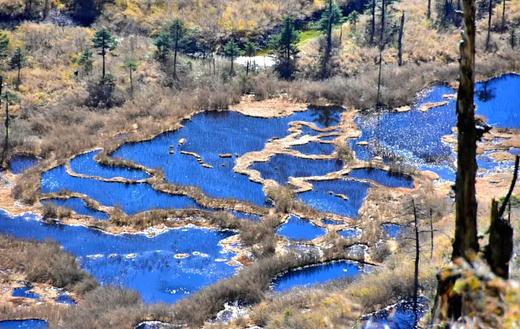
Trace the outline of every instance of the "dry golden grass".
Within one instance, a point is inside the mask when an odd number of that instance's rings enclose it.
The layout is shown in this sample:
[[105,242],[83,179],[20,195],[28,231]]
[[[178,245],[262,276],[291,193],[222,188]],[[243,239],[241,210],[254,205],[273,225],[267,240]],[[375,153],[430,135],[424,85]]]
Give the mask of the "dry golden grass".
[[323,7],[325,2],[321,0],[307,1],[298,0],[282,1],[278,0],[274,1],[252,1],[248,0],[226,1],[204,1],[200,0],[186,2],[130,0],[121,0],[105,5],[104,10],[105,17],[101,18],[101,22],[116,26],[120,29],[133,32],[143,31],[148,33],[157,31],[164,22],[173,17],[182,17],[190,27],[197,27],[214,34],[223,33],[257,34],[272,28],[281,22],[283,15],[288,14],[302,18]]

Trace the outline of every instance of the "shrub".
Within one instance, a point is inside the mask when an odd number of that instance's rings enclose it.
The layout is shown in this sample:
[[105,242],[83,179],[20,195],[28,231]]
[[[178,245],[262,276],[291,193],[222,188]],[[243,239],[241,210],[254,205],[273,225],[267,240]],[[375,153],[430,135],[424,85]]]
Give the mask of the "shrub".
[[295,200],[295,193],[290,187],[286,186],[281,186],[278,185],[274,186],[268,186],[266,189],[266,193],[269,199],[271,199],[275,206],[277,211],[283,213],[288,213],[291,209]]
[[34,282],[47,283],[60,288],[66,288],[81,293],[91,290],[97,285],[94,279],[82,269],[74,256],[62,250],[58,244],[53,242],[34,242],[22,240],[17,240],[4,236],[0,236],[0,249],[2,252],[0,258],[0,263],[4,266],[15,270],[24,273],[28,281]]
[[97,108],[111,108],[116,106],[120,106],[124,103],[124,99],[116,87],[115,78],[108,74],[98,82],[90,82],[88,87],[89,97],[87,101],[87,105]]
[[340,140],[336,146],[337,156],[338,159],[345,163],[349,163],[350,162],[354,159],[354,154],[350,146],[345,140]]
[[61,323],[59,323],[59,328],[93,329],[112,328],[133,328],[139,322],[139,317],[143,317],[146,312],[138,294],[129,290],[115,287],[99,287],[91,291],[86,294],[83,301],[70,312],[65,315]]

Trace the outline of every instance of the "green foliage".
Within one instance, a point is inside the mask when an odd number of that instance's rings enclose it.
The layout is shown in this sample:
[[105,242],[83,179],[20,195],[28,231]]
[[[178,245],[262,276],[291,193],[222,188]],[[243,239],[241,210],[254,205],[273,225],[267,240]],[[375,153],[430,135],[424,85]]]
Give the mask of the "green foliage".
[[233,60],[237,57],[240,56],[241,52],[240,48],[234,40],[231,40],[227,42],[224,48],[224,55],[231,60]]
[[7,102],[12,105],[17,103],[20,101],[20,97],[15,93],[12,92],[8,90],[6,90],[0,95],[0,99],[4,102]]
[[98,49],[98,54],[103,56],[108,52],[115,50],[117,46],[117,41],[110,30],[104,27],[94,33],[95,34],[92,41],[94,48]]
[[179,19],[175,19],[164,27],[155,38],[154,43],[156,47],[155,58],[161,62],[165,62],[171,52],[180,52],[188,54],[201,54],[205,55],[211,52],[214,46],[215,42],[212,37],[205,34],[199,29],[190,29],[186,28],[184,22]]
[[130,71],[136,71],[138,67],[138,62],[136,60],[132,59],[125,60],[124,67]]
[[355,11],[353,11],[346,17],[346,21],[347,21],[353,25],[356,25],[359,21],[359,12]]
[[26,59],[26,57],[24,53],[20,47],[17,47],[13,55],[10,60],[10,65],[12,68],[16,68],[20,69],[24,64]]
[[104,27],[96,32],[92,40],[93,46],[98,50],[98,54],[102,56],[103,65],[102,70],[102,80],[106,79],[105,64],[105,58],[106,54],[116,49],[117,45],[117,41],[111,32],[106,28]]
[[89,94],[89,98],[87,101],[87,105],[94,107],[101,108],[110,108],[121,105],[125,101],[116,91],[115,77],[110,74],[106,74],[99,82],[91,83],[88,88]]
[[229,40],[224,47],[224,54],[230,61],[230,73],[234,75],[234,61],[236,57],[240,56],[240,55],[242,51],[234,40]]
[[86,48],[81,54],[77,62],[82,68],[84,73],[88,75],[92,72],[94,60],[93,59],[93,53],[91,49],[90,48]]
[[[332,13],[331,11],[332,24],[333,26],[342,23],[343,19],[343,15],[341,10],[337,4],[333,1],[332,2],[331,0],[330,5],[332,5]],[[329,8],[327,5],[327,7],[323,12],[321,18],[319,22],[320,29],[322,32],[326,32],[327,30],[328,25],[329,21]]]
[[244,48],[244,55],[249,57],[253,57],[256,56],[257,48],[256,44],[253,42],[249,40],[245,43]]
[[168,56],[170,51],[169,47],[170,43],[169,38],[169,33],[166,31],[161,31],[154,41],[154,45],[157,47],[155,54],[156,59],[162,62],[166,60]]
[[169,38],[169,44],[171,49],[175,51],[175,50],[178,51],[181,45],[187,31],[183,21],[179,18],[175,19],[168,25],[167,30]]
[[299,39],[298,46],[300,47],[310,40],[318,38],[322,33],[320,30],[312,29],[304,31],[303,31],[299,33]]
[[297,43],[299,39],[299,35],[294,26],[294,20],[290,17],[285,17],[283,22],[282,31],[272,39],[271,48],[274,50],[277,61],[276,70],[281,77],[285,79],[292,79],[295,71],[295,62],[298,52]]

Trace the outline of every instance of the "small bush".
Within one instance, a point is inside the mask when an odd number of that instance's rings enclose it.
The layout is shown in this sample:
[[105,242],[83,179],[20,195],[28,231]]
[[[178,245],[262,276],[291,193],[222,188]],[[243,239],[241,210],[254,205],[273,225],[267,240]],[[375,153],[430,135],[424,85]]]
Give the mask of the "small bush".
[[88,273],[83,270],[74,256],[62,250],[58,244],[53,242],[47,242],[43,243],[20,240],[16,240],[4,236],[0,236],[0,249],[2,252],[0,258],[0,264],[4,267],[10,268],[25,274],[28,281],[34,282],[47,283],[60,288],[65,288],[81,293],[91,290],[97,286],[96,282]]
[[342,140],[338,143],[338,144],[336,148],[337,154],[337,158],[342,161],[342,162],[347,163],[351,162],[355,157],[353,152],[351,148],[346,141]]
[[95,81],[89,83],[88,87],[89,97],[87,101],[87,105],[97,108],[110,108],[120,106],[124,103],[124,98],[119,92],[116,87],[115,80],[112,76],[108,75],[99,81],[95,82]]
[[270,186],[266,188],[266,193],[269,199],[271,199],[275,206],[277,211],[283,213],[288,213],[291,209],[295,200],[295,193],[290,187],[286,186],[281,186],[278,185],[274,186]]

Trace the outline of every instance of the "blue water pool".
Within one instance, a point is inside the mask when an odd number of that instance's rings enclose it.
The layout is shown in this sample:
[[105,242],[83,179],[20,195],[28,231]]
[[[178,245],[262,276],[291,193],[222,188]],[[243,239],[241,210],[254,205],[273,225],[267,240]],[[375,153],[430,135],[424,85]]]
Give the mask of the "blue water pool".
[[314,208],[320,211],[333,213],[353,218],[357,217],[360,209],[367,195],[370,184],[346,179],[338,179],[340,180],[311,181],[313,188],[311,191],[304,192],[299,195],[300,199]]
[[42,176],[42,192],[47,193],[64,191],[67,190],[75,192],[83,193],[90,197],[107,206],[120,207],[127,214],[132,215],[144,211],[155,209],[170,209],[201,208],[192,198],[181,195],[172,195],[154,190],[148,183],[129,184],[110,182],[105,182],[97,180],[74,177],[67,174],[64,166],[60,166],[45,172]]
[[485,116],[488,120],[488,123],[495,127],[506,128],[513,128],[520,129],[520,75],[516,74],[505,74],[500,77],[476,84],[476,114]]
[[391,238],[395,239],[399,237],[403,232],[403,228],[401,225],[389,223],[387,224],[382,224],[383,229],[388,237]]
[[341,121],[341,116],[345,109],[341,107],[337,106],[330,106],[326,107],[312,107],[308,110],[311,119],[306,120],[314,123],[317,127],[322,128],[327,128],[333,126],[337,126]]
[[339,221],[331,219],[322,219],[322,223],[325,225],[341,225],[345,223],[343,221]]
[[68,208],[74,210],[77,214],[83,215],[90,216],[99,220],[108,220],[109,216],[107,213],[93,209],[88,206],[85,201],[79,198],[73,198],[63,199],[54,198],[40,201],[44,204],[51,204],[62,207]]
[[[251,182],[248,177],[233,172],[235,158],[222,158],[221,154],[231,154],[235,156],[240,156],[248,152],[261,150],[269,139],[288,135],[289,122],[296,120],[312,119],[308,112],[299,112],[288,117],[269,119],[247,116],[231,111],[224,112],[206,112],[195,115],[191,120],[184,121],[181,129],[160,135],[151,140],[138,143],[126,144],[121,147],[114,153],[115,157],[131,160],[151,168],[159,168],[164,170],[167,180],[173,183],[185,185],[194,185],[200,188],[211,197],[224,198],[233,198],[264,205],[265,197],[261,185]],[[204,168],[193,156],[181,154],[181,151],[195,152],[201,156],[202,160],[214,168]]]
[[362,230],[357,228],[354,228],[350,229],[345,229],[338,232],[341,236],[345,238],[350,239],[360,238],[362,234]]
[[[235,272],[235,268],[226,264],[234,255],[230,253],[225,253],[219,243],[223,239],[231,236],[233,232],[193,228],[173,229],[152,238],[139,234],[110,235],[80,226],[72,226],[42,223],[32,215],[9,217],[5,212],[0,212],[0,233],[24,239],[47,240],[54,240],[61,244],[65,250],[77,256],[85,270],[89,272],[102,284],[120,285],[138,291],[146,303],[163,302],[172,303],[183,297],[217,281],[232,276]],[[188,257],[182,258],[174,256],[185,253]]]
[[254,221],[260,221],[261,219],[261,217],[259,215],[247,213],[239,211],[231,211],[231,212],[234,216],[238,218],[243,219]]
[[414,312],[413,305],[413,301],[402,301],[392,308],[378,312],[366,319],[361,329],[415,329],[417,323],[427,311],[427,300],[424,298],[419,298],[416,313]]
[[[287,117],[279,118],[262,118],[243,115],[234,111],[218,112],[206,112],[195,115],[191,120],[184,121],[181,129],[160,135],[149,141],[124,145],[115,152],[114,156],[134,161],[150,168],[159,168],[163,169],[169,182],[185,185],[194,185],[200,188],[211,197],[224,198],[232,198],[251,202],[260,205],[265,205],[266,200],[261,185],[250,181],[248,177],[234,172],[234,158],[222,158],[221,154],[232,154],[235,158],[249,152],[262,150],[268,140],[288,135],[289,124],[293,121],[301,121],[312,122],[322,127],[338,118],[341,112],[338,108],[325,115],[330,119],[325,118],[321,110],[311,109],[303,112],[297,112]],[[193,156],[181,154],[181,150],[198,153],[204,162],[214,168],[204,168]]]
[[95,150],[77,156],[70,161],[71,168],[75,173],[106,178],[120,177],[135,180],[145,179],[149,177],[147,173],[140,170],[122,167],[110,167],[99,163],[94,160],[95,157],[101,150]]
[[300,145],[296,145],[292,147],[295,150],[300,152],[304,154],[317,155],[329,155],[333,153],[335,149],[335,148],[334,144],[329,143],[313,142],[308,142],[308,143]]
[[282,185],[288,184],[289,177],[301,177],[322,176],[343,169],[343,163],[340,161],[335,159],[329,160],[317,160],[301,158],[283,154],[276,154],[266,162],[257,162],[253,164],[252,169],[259,171],[264,179],[271,179]]
[[[447,105],[437,107],[425,112],[419,110],[422,104],[430,102],[437,102],[446,101],[442,95],[454,93],[453,89],[446,86],[437,86],[424,93],[410,111],[402,113],[394,112],[384,112],[379,115],[363,114],[356,118],[356,123],[362,131],[362,135],[359,139],[351,141],[351,146],[357,157],[363,160],[370,160],[376,155],[381,155],[386,162],[393,158],[405,159],[407,163],[415,164],[419,167],[425,164],[431,164],[437,167],[446,167],[455,160],[454,155],[450,146],[442,142],[442,137],[451,134],[451,130],[455,125],[456,121],[454,109],[455,101],[449,99]],[[370,145],[358,145],[358,141],[367,141]]]
[[58,303],[68,305],[74,305],[76,304],[75,300],[68,294],[66,293],[62,293],[57,296],[56,301]]
[[30,155],[26,155],[20,154],[22,155],[16,155],[11,158],[9,162],[9,166],[11,171],[15,174],[20,174],[24,172],[38,163],[38,161],[36,157]]
[[[362,133],[360,138],[351,141],[351,146],[357,157],[363,160],[371,160],[377,155],[382,156],[385,161],[396,160],[416,165],[420,170],[430,170],[436,172],[442,179],[455,180],[455,164],[456,156],[451,146],[442,141],[442,137],[452,133],[452,129],[456,124],[456,100],[443,98],[444,94],[453,94],[457,91],[447,86],[437,85],[422,94],[410,111],[402,113],[394,112],[384,112],[379,115],[371,114],[361,114],[355,120]],[[477,108],[477,114],[485,116],[493,127],[510,128],[520,128],[520,76],[515,74],[508,74],[501,77],[477,84],[475,101]],[[494,169],[499,163],[478,156],[477,161],[484,169]],[[447,101],[446,105],[433,108],[425,112],[419,111],[422,105],[431,102],[442,102]],[[357,145],[361,141],[366,141],[369,145]]]
[[48,328],[48,324],[46,321],[38,319],[26,319],[24,320],[10,320],[0,321],[0,329],[46,329]]
[[277,233],[291,240],[311,240],[321,236],[325,234],[326,230],[322,228],[317,226],[310,222],[306,220],[300,219],[299,217],[291,215],[286,223],[281,226],[278,230]]
[[384,186],[393,188],[397,187],[412,188],[413,186],[413,180],[410,176],[397,174],[394,174],[390,172],[376,168],[362,168],[352,170],[349,174],[350,177],[354,178],[370,180],[374,181]]
[[320,264],[290,271],[280,276],[274,280],[273,285],[274,290],[278,292],[285,291],[295,287],[302,287],[323,284],[336,279],[354,278],[363,272],[359,264],[349,261],[339,261],[337,262]]
[[33,299],[39,299],[40,295],[36,293],[31,291],[34,287],[29,283],[28,283],[24,285],[24,286],[13,289],[12,296],[15,297],[19,297]]

